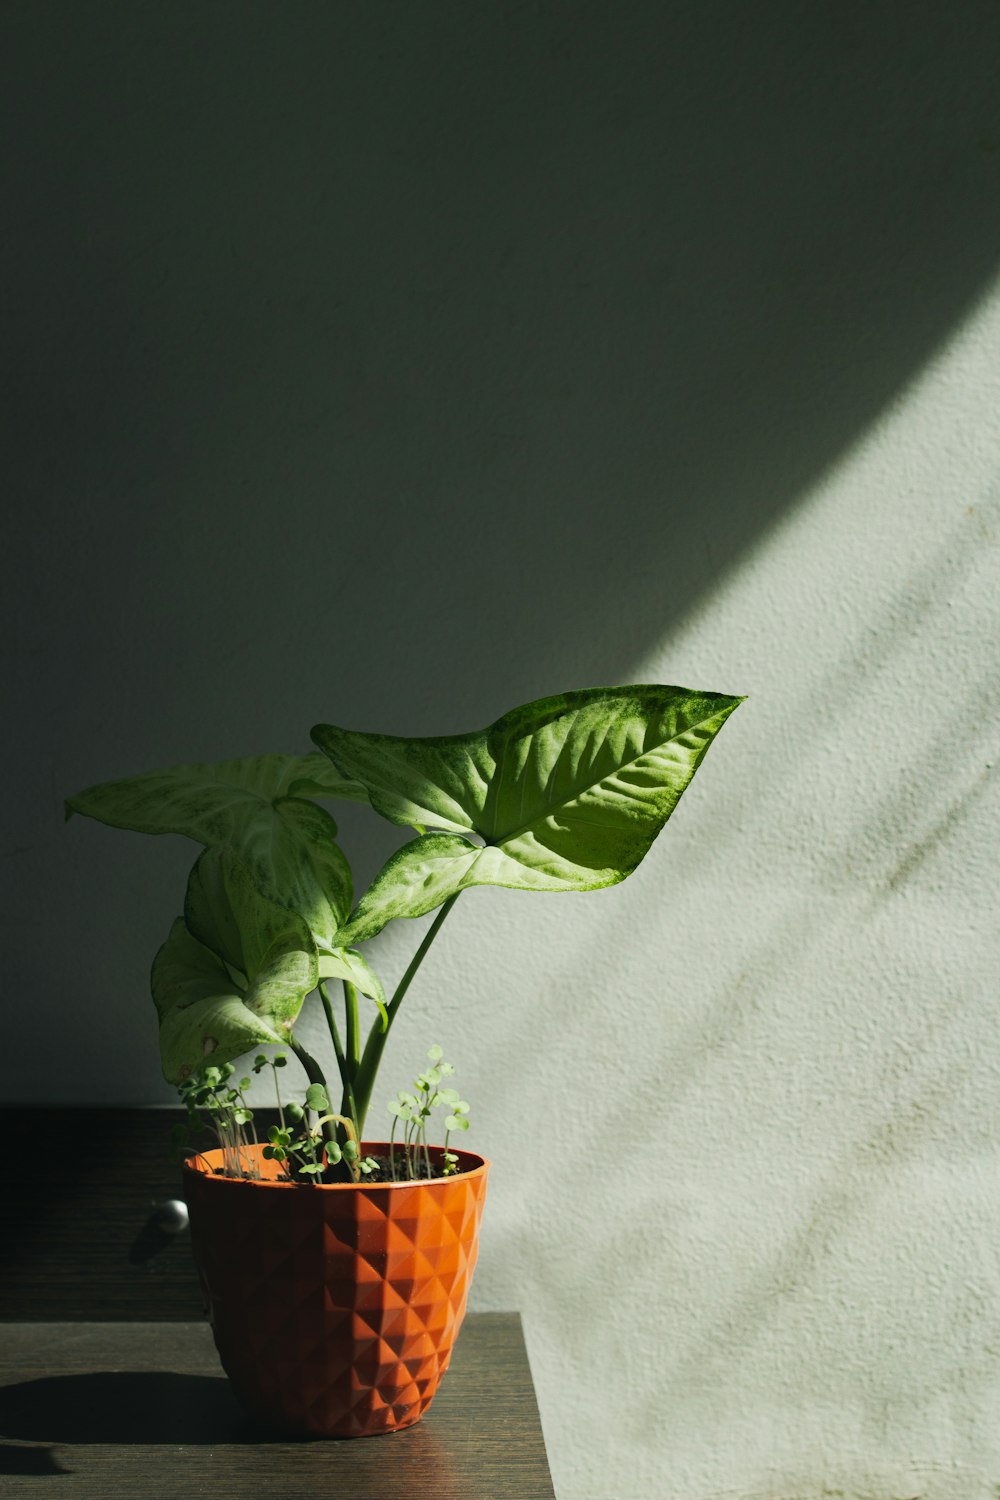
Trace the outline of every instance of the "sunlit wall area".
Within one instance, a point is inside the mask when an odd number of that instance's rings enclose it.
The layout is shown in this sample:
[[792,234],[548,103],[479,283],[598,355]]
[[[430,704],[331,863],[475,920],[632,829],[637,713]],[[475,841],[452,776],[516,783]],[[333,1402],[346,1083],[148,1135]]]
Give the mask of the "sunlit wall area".
[[[995,291],[862,440],[683,622],[631,664],[637,680],[679,680],[750,695],[720,736],[661,840],[632,879],[610,893],[550,902],[501,894],[516,976],[477,897],[454,915],[455,935],[492,958],[476,1007],[490,1051],[476,1085],[483,1131],[498,1159],[478,1295],[482,1304],[524,1306],[560,1494],[594,1500],[778,1493],[776,1474],[809,1496],[838,1474],[865,1496],[980,1494],[978,1475],[1000,1475],[996,1414],[1000,1391],[1000,1082],[997,899],[1000,572],[1000,291]],[[929,1465],[920,1490],[898,1488],[917,1459]],[[944,1487],[952,1460],[969,1466],[954,1491]],[[459,988],[462,956],[453,949],[447,978]]]

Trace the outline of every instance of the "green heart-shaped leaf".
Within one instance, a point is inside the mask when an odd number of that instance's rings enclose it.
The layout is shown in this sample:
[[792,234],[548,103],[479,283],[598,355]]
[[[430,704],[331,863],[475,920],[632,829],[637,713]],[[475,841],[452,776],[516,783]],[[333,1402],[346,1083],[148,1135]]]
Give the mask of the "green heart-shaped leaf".
[[93,786],[66,800],[66,817],[79,813],[116,827],[152,834],[171,833],[186,835],[207,846],[228,843],[233,828],[262,807],[269,808],[276,798],[291,796],[354,796],[356,792],[331,767],[328,759],[315,751],[305,756],[272,754],[213,763],[191,763]]
[[251,868],[257,881],[275,898],[303,916],[318,944],[331,945],[351,906],[353,888],[350,867],[336,840],[336,825],[332,817],[315,803],[294,797],[278,797],[272,802],[271,809],[235,825],[230,840],[231,847]]
[[211,1060],[219,1066],[260,1045],[284,1042],[306,996],[317,984],[316,952],[308,928],[300,915],[266,897],[255,885],[248,869],[227,849],[211,849],[201,856],[189,877],[184,919],[178,919],[153,963],[151,986],[160,1021],[160,1038],[164,1075],[176,1083]]
[[[364,942],[375,936],[389,921],[402,917],[417,917],[428,913],[462,889],[484,882],[477,878],[477,871],[487,874],[487,867],[478,865],[478,856],[488,851],[457,835],[432,833],[418,837],[392,855],[360,899],[350,919],[341,930],[340,937],[344,942],[355,943]],[[487,882],[514,885],[514,880]]]
[[364,784],[374,807],[393,822],[448,831],[423,834],[391,857],[337,937],[342,944],[368,940],[395,916],[420,916],[469,885],[494,884],[529,890],[584,891],[618,883],[634,870],[669,817],[717,733],[742,698],[665,686],[585,690],[540,700],[508,713],[486,730],[467,735],[408,740],[317,725],[312,736],[344,776]]
[[336,824],[327,812],[304,798],[311,796],[365,798],[363,789],[339,776],[325,756],[315,751],[305,756],[269,755],[215,763],[193,763],[94,786],[67,800],[67,817],[76,811],[115,827],[151,834],[168,833],[182,834],[208,846],[229,845],[252,869],[256,879],[276,898],[304,916],[317,940],[329,945],[351,907],[352,889],[349,865],[336,842]]

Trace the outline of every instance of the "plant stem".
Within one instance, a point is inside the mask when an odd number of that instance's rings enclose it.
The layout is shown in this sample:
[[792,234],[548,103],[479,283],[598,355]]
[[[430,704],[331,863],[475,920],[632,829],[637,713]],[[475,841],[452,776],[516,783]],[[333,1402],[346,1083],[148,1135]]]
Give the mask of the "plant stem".
[[421,1126],[421,1139],[428,1180],[432,1177],[431,1163],[429,1153],[426,1134],[426,1120],[422,1119]]
[[327,1019],[327,1027],[337,1060],[337,1069],[345,1094],[351,1084],[351,1077],[348,1072],[348,1062],[343,1054],[343,1047],[340,1041],[340,1033],[337,1029],[337,1020],[333,1013],[333,1002],[327,994],[327,987],[322,979],[319,983],[319,997],[322,1003],[322,1013]]
[[360,1137],[359,1124],[356,1110],[352,1076],[340,1039],[332,1003],[325,989],[325,984],[321,981],[319,985],[319,993],[333,1044],[343,1089],[341,1105],[341,1112],[350,1116]]
[[346,1053],[352,1078],[356,1073],[360,1057],[357,988],[351,983],[344,979],[343,984],[345,1000],[346,1030]]
[[[320,1084],[327,1090],[327,1081],[322,1070],[317,1062],[293,1034],[289,1033],[288,1038],[288,1044],[301,1063],[311,1084]],[[324,1137],[332,1143],[336,1143],[336,1126],[333,1120],[325,1122],[322,1128]]]
[[443,904],[400,981],[387,1008],[387,1019],[383,1031],[381,1017],[373,1023],[353,1082],[358,1109],[358,1132],[360,1137],[370,1103],[375,1079],[391,1026],[400,1005],[428,950],[460,893],[458,891]]

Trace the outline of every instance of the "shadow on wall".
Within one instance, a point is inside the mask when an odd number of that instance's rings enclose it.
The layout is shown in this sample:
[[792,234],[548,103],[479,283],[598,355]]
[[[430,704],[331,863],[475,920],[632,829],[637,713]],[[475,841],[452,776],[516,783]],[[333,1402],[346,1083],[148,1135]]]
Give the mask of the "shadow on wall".
[[[151,946],[135,914],[162,910],[167,878],[134,888],[141,856],[59,822],[62,796],[92,782],[186,760],[308,748],[308,725],[320,719],[409,734],[471,729],[532,696],[621,678],[902,389],[992,280],[1000,260],[1000,95],[994,87],[1000,8],[919,0],[905,7],[665,5],[422,3],[276,8],[259,0],[81,7],[68,0],[13,0],[7,12],[3,194],[20,236],[4,241],[6,410],[11,418],[8,711],[25,764],[12,770],[10,923],[26,957],[10,984],[63,990],[43,915],[54,906],[69,913],[64,945],[88,979],[78,1026],[146,973]],[[337,811],[361,883],[398,839],[350,807]],[[189,849],[171,855],[170,890],[180,887]],[[702,682],[698,686],[753,693],[753,682]]]
[[[17,506],[26,532],[17,619],[30,662],[19,678],[28,723],[57,691],[70,724],[94,744],[82,781],[179,759],[280,747],[262,728],[294,703],[294,723],[338,715],[360,726],[418,733],[468,728],[537,693],[618,678],[903,386],[994,275],[1000,250],[1000,101],[995,86],[1000,10],[989,4],[679,6],[575,4],[313,6],[280,16],[259,0],[150,7],[29,0],[11,7],[6,100],[16,119],[6,194],[24,231],[7,258]],[[127,692],[129,749],[118,733]],[[124,758],[108,765],[105,736]]]

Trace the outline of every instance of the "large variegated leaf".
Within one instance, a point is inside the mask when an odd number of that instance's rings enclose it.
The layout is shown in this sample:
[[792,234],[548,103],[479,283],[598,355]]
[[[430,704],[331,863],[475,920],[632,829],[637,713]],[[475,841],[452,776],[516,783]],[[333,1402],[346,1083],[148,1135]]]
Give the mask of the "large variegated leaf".
[[176,1082],[201,1065],[209,1055],[218,1063],[228,1061],[261,1042],[283,1041],[318,977],[315,947],[305,922],[298,914],[266,897],[256,886],[248,869],[227,848],[213,848],[201,856],[188,879],[184,919],[176,923],[153,965],[152,988],[161,1024],[161,1047],[165,1077]]
[[344,942],[364,942],[377,934],[389,921],[399,917],[420,917],[455,894],[474,885],[491,884],[524,889],[557,891],[592,887],[568,887],[564,881],[546,876],[544,872],[513,863],[499,847],[491,846],[479,847],[459,835],[434,833],[421,836],[405,845],[390,858],[362,897],[340,935]]
[[275,798],[269,809],[234,825],[229,844],[249,866],[258,882],[277,899],[304,917],[317,943],[330,946],[351,905],[353,888],[350,867],[336,840],[336,824],[324,808],[296,797]]
[[187,836],[207,846],[229,843],[232,828],[271,806],[276,799],[288,796],[353,796],[356,792],[334,771],[326,757],[314,751],[306,756],[272,754],[214,763],[189,763],[142,775],[95,785],[66,800],[66,816],[79,812],[112,826],[150,834],[173,833]]
[[[495,884],[530,890],[583,891],[618,883],[634,870],[665,823],[720,728],[741,698],[665,686],[641,686],[578,692],[535,702],[506,715],[486,730],[464,736],[409,740],[318,726],[312,736],[344,776],[365,784],[373,806],[393,821],[447,831],[418,837],[390,859],[338,936],[342,944],[367,940],[395,916],[420,916],[468,885]],[[480,836],[482,848],[462,833]]]
[[92,787],[67,800],[67,817],[76,811],[113,826],[146,833],[173,833],[188,836],[206,845],[230,845],[275,898],[304,916],[319,943],[330,943],[351,907],[352,890],[349,866],[336,841],[336,824],[327,812],[302,798],[314,796],[364,798],[364,790],[340,777],[326,756],[314,751],[306,756],[268,755],[215,763],[193,763]]
[[410,739],[349,731],[330,725],[317,725],[311,735],[337,768],[352,765],[351,781],[362,783],[374,808],[391,822],[424,830],[429,827],[463,833],[478,828],[485,814],[487,796],[497,764],[489,744],[490,730],[465,735]]
[[229,1061],[256,1047],[288,1041],[263,1019],[248,1007],[221,959],[194,939],[181,918],[177,919],[153,963],[151,986],[160,1021],[160,1043],[163,1072],[168,1081],[177,1083],[210,1061],[221,1063]]

